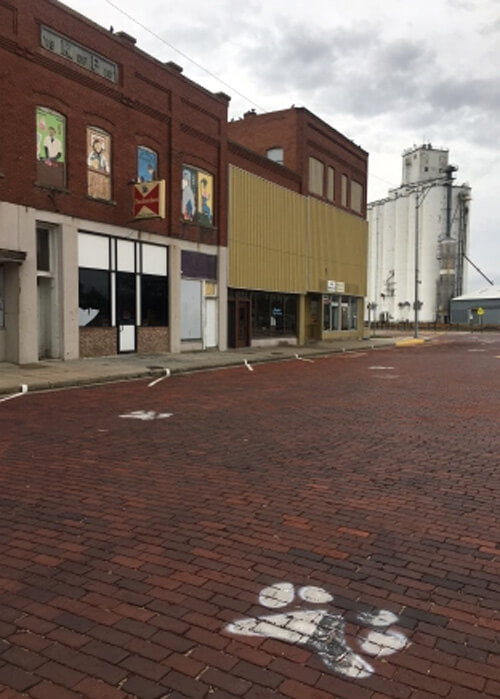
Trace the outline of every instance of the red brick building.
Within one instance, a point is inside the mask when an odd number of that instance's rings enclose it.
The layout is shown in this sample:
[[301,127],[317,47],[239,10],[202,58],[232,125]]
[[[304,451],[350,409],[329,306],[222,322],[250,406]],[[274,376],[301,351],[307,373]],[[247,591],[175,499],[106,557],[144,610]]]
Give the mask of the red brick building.
[[298,174],[301,180],[300,192],[305,195],[311,195],[364,218],[366,214],[368,153],[306,109],[293,107],[285,110],[259,115],[252,111],[246,113],[242,119],[231,121],[228,126],[228,135],[231,140],[275,161]]
[[[68,358],[125,351],[178,351],[183,347],[225,346],[227,216],[227,111],[229,98],[221,93],[213,94],[184,77],[180,68],[172,63],[163,64],[138,49],[133,38],[123,33],[107,31],[54,0],[18,0],[0,3],[0,83],[2,94],[2,117],[0,121],[0,359],[27,362],[46,357]],[[156,206],[164,207],[164,217],[141,217],[141,213],[158,213]],[[134,197],[145,197],[145,207],[134,206]]]

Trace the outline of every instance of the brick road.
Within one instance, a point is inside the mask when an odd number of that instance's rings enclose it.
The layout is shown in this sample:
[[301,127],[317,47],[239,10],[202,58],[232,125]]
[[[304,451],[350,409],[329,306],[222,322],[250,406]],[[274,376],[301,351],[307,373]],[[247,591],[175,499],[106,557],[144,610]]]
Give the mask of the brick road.
[[380,699],[384,697],[469,699],[500,696],[500,543],[499,472],[500,334],[447,336],[422,346],[330,356],[310,362],[294,361],[173,377],[150,386],[144,381],[24,396],[0,404],[0,698],[86,699],[243,697],[247,699]]

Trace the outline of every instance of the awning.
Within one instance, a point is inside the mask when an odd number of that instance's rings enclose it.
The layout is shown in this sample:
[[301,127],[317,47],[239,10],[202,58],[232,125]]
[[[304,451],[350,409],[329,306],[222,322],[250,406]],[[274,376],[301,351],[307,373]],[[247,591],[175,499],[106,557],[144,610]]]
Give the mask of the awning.
[[6,249],[4,248],[0,248],[0,262],[12,262],[20,264],[24,262],[26,258],[26,252]]

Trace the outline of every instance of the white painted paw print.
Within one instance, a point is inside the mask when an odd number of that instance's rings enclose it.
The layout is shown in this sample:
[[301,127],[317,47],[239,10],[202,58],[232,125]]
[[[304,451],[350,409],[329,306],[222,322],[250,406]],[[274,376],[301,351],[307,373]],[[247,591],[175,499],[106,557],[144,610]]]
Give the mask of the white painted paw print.
[[[342,614],[329,611],[324,605],[333,602],[334,597],[322,587],[307,586],[296,589],[292,583],[281,582],[265,588],[259,593],[259,603],[268,609],[282,609],[298,598],[306,603],[320,606],[238,620],[225,627],[228,632],[239,635],[267,637],[295,644],[301,644],[315,651],[329,669],[343,676],[356,679],[362,679],[370,676],[374,671],[373,666],[351,647],[346,638],[344,618]],[[372,657],[381,657],[393,654],[403,649],[407,643],[407,637],[400,632],[389,628],[398,621],[398,616],[387,610],[378,610],[371,612],[361,612],[356,615],[356,622],[363,628],[356,640],[361,651]]]

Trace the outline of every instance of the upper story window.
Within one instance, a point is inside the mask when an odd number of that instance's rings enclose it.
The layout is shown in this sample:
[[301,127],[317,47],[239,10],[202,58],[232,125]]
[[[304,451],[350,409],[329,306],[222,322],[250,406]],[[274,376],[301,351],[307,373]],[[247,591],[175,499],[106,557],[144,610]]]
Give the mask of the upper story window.
[[88,126],[87,129],[87,191],[89,196],[97,199],[106,200],[111,200],[111,136],[106,132],[97,128]]
[[353,180],[351,182],[351,209],[357,213],[362,214],[363,194],[363,188],[361,184]]
[[66,185],[66,120],[64,116],[54,111],[44,107],[37,107],[36,114],[37,182],[40,184],[63,189]]
[[139,146],[137,149],[137,182],[147,182],[156,181],[158,178],[158,154],[153,150],[144,146]]
[[320,161],[313,157],[309,157],[309,191],[313,194],[323,196],[324,192],[324,164]]
[[333,202],[335,198],[335,171],[332,167],[328,167],[327,174],[327,199]]
[[40,272],[51,273],[51,238],[49,229],[41,227],[37,227],[36,231],[37,249],[37,271]]
[[182,207],[181,216],[186,221],[202,225],[209,226],[213,226],[213,198],[214,180],[213,175],[206,172],[190,166],[183,165],[182,174]]
[[343,174],[342,173],[341,184],[341,206],[343,207],[347,207],[348,205],[348,179],[347,175]]
[[284,165],[284,149],[281,147],[273,147],[275,148],[268,149],[266,154],[267,158],[279,164]]

